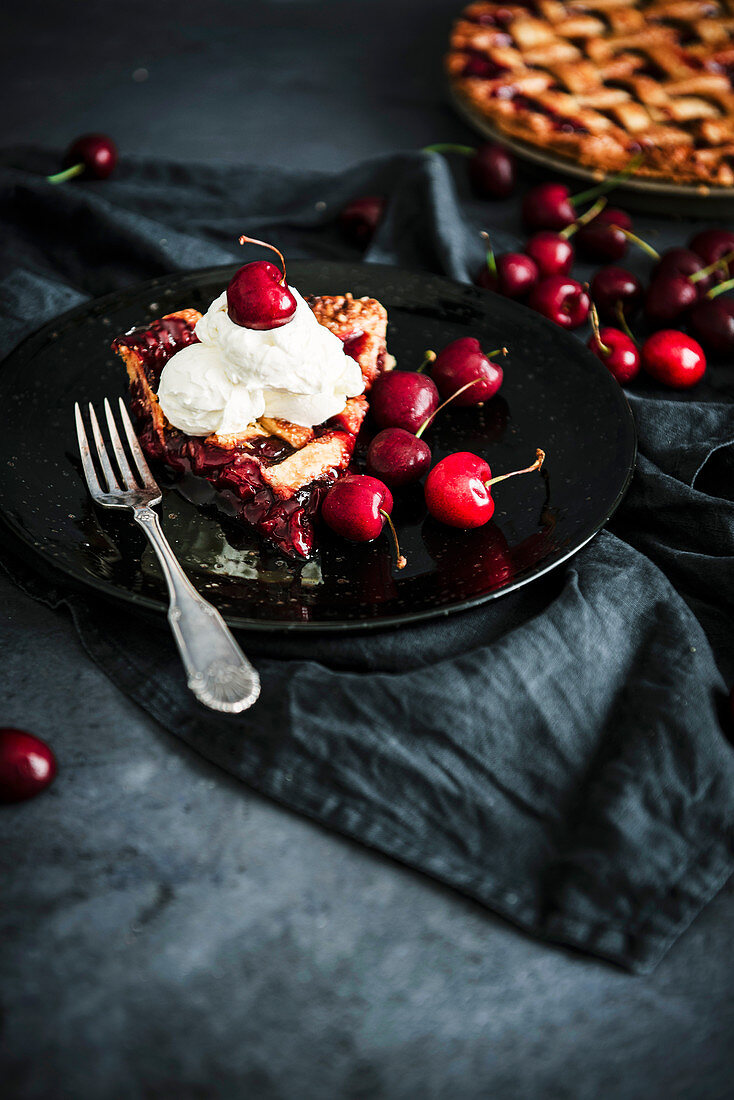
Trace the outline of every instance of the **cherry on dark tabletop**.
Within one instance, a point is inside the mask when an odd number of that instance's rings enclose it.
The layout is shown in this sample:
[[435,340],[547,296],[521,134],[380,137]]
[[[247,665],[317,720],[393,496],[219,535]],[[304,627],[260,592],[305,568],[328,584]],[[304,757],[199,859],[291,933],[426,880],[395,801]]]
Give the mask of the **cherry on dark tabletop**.
[[640,371],[641,364],[640,353],[635,343],[627,334],[620,330],[612,327],[602,327],[597,335],[593,334],[586,345],[601,361],[620,384],[624,385],[631,381]]
[[590,286],[591,296],[601,316],[612,321],[617,320],[617,309],[620,302],[625,317],[632,317],[637,311],[642,303],[644,292],[643,286],[638,277],[626,269],[613,265],[609,265],[598,270],[592,278]]
[[568,239],[560,233],[549,230],[542,230],[530,237],[525,246],[525,252],[535,263],[541,278],[552,275],[570,275],[574,260],[574,247]]
[[338,222],[343,235],[352,244],[360,248],[365,248],[371,240],[384,214],[387,200],[382,196],[369,195],[354,199],[343,208],[339,215]]
[[428,510],[432,517],[445,525],[466,529],[480,527],[490,520],[496,507],[488,483],[493,475],[486,460],[470,452],[457,452],[438,462],[429,473],[425,483],[425,497]]
[[571,195],[568,187],[560,183],[549,182],[537,185],[529,190],[524,196],[522,204],[522,220],[527,230],[538,230],[542,229],[559,230],[565,229],[575,221],[577,215],[571,200]]
[[468,174],[474,191],[479,197],[499,200],[507,198],[514,192],[516,178],[516,167],[514,155],[499,143],[486,143],[478,146],[468,163]]
[[659,327],[668,326],[679,319],[691,306],[699,300],[699,291],[696,284],[691,282],[689,276],[668,272],[664,272],[653,277],[645,295],[644,310],[646,318],[651,324]]
[[373,540],[381,534],[385,521],[383,513],[389,514],[394,506],[391,492],[383,482],[369,475],[349,475],[337,481],[326,495],[322,508],[323,519],[334,532],[347,539],[358,542]]
[[704,351],[695,339],[678,330],[663,329],[653,334],[645,342],[642,348],[642,364],[645,370],[658,381],[677,389],[685,389],[695,385],[703,377],[707,365]]
[[[708,266],[720,260],[725,256],[734,252],[734,231],[722,228],[705,230],[694,236],[689,243],[689,249],[702,258],[704,266]],[[727,272],[730,277],[734,273],[734,257],[727,262]]]
[[715,356],[724,356],[734,354],[734,298],[716,297],[712,299],[703,298],[691,307],[686,317],[687,325],[706,351]]
[[505,297],[519,299],[524,298],[538,281],[538,269],[533,259],[522,253],[509,252],[495,256],[495,272],[486,264],[481,268],[476,279],[477,285],[501,294]]
[[14,728],[0,728],[0,802],[15,802],[27,800],[40,793],[51,784],[57,773],[57,763],[54,753],[47,743],[29,732]]
[[580,283],[570,277],[558,275],[549,277],[539,282],[530,295],[528,305],[545,317],[566,329],[574,329],[583,324],[588,317],[590,301],[588,293]]
[[63,167],[67,169],[82,163],[84,167],[83,175],[87,178],[102,180],[108,178],[115,169],[118,159],[118,152],[115,144],[109,136],[99,133],[90,133],[79,137],[68,147],[63,160]]
[[620,209],[606,207],[590,222],[580,227],[576,234],[576,244],[578,251],[584,258],[598,262],[614,263],[622,258],[628,250],[629,242],[623,230],[632,231],[632,220],[626,212]]

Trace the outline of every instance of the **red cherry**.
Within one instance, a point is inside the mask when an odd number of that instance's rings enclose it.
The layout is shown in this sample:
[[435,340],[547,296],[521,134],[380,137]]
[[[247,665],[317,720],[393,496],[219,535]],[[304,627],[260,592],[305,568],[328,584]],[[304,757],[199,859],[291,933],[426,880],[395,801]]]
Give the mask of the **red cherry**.
[[[705,266],[714,264],[734,251],[734,232],[726,229],[711,229],[702,232],[693,237],[689,244],[689,248],[701,258]],[[734,258],[728,260],[726,266],[729,275],[734,274]],[[722,275],[728,274],[722,270]]]
[[[659,275],[678,275],[687,276],[694,275],[703,270],[705,266],[701,258],[695,253],[688,249],[676,247],[667,250],[661,254],[652,272],[652,278],[656,279]],[[711,278],[708,276],[698,281],[698,285],[701,290],[707,289],[711,284]]]
[[530,238],[525,246],[526,253],[535,263],[541,277],[570,274],[574,259],[574,249],[567,237],[549,230],[545,230],[537,233]]
[[493,478],[489,466],[485,460],[470,452],[456,452],[441,460],[430,472],[425,484],[425,499],[430,514],[439,521],[449,526],[467,529],[483,526],[491,517],[495,508],[491,492],[492,484],[513,476],[539,469],[545,458],[544,452],[538,449],[535,463],[523,470]]
[[638,349],[631,338],[625,333],[620,330],[610,327],[604,327],[590,338],[587,345],[590,349],[604,364],[616,380],[621,384],[626,384],[634,378],[639,372],[641,363]]
[[432,377],[443,400],[451,398],[463,387],[469,385],[468,389],[454,400],[454,404],[465,407],[483,403],[495,395],[500,388],[503,380],[503,368],[493,361],[484,353],[478,340],[470,337],[462,337],[448,344],[438,355],[431,370]]
[[63,159],[63,170],[47,177],[50,183],[60,183],[78,176],[91,179],[103,180],[110,176],[117,164],[118,154],[115,144],[106,134],[92,133],[77,138],[68,148]]
[[644,309],[645,315],[652,325],[667,326],[677,319],[699,299],[699,292],[696,285],[685,275],[662,272],[653,278],[646,293]]
[[593,277],[590,288],[592,297],[602,317],[616,321],[618,304],[620,302],[625,316],[630,317],[636,312],[642,300],[643,292],[643,285],[636,276],[625,269],[611,265],[600,269]]
[[44,741],[29,733],[15,728],[0,728],[0,801],[9,802],[21,801],[33,797],[50,785],[57,773],[57,762],[51,749]]
[[402,428],[388,428],[379,432],[372,440],[368,449],[366,462],[368,473],[380,479],[391,487],[400,487],[421,478],[431,464],[431,450],[422,438]]
[[401,555],[396,533],[390,515],[393,505],[392,494],[386,485],[376,478],[366,475],[347,475],[336,482],[329,491],[322,506],[322,516],[330,528],[342,537],[358,542],[372,541],[379,536],[386,522],[389,526],[395,543],[398,569],[402,569],[406,563],[405,558]]
[[481,198],[498,199],[508,198],[514,191],[516,175],[515,159],[502,145],[495,143],[485,143],[478,147],[468,163],[468,174],[475,193]]
[[525,227],[529,230],[547,229],[562,230],[574,222],[576,215],[571,199],[569,188],[563,184],[550,182],[535,186],[524,196],[522,204],[522,216]]
[[579,252],[586,258],[598,261],[613,262],[622,258],[626,253],[629,241],[622,230],[632,231],[632,220],[626,212],[613,208],[605,208],[591,221],[579,229],[576,239]]
[[239,244],[252,243],[274,250],[281,259],[282,271],[269,261],[256,261],[245,265],[238,270],[227,287],[228,314],[232,321],[242,327],[262,331],[281,327],[291,321],[296,311],[297,303],[286,281],[285,261],[279,250],[272,245],[242,235],[239,239]]
[[346,239],[355,246],[363,248],[369,244],[384,214],[386,202],[383,196],[364,196],[351,201],[342,210],[338,219],[340,228]]
[[674,388],[688,388],[696,384],[702,377],[706,369],[706,359],[702,348],[694,339],[679,331],[666,329],[657,332],[648,338],[642,348],[642,361],[644,369],[653,377],[659,381]]
[[549,277],[539,282],[532,292],[528,301],[528,305],[547,318],[566,329],[573,329],[583,324],[588,315],[590,302],[589,297],[582,285],[569,277],[557,275]]
[[410,432],[416,432],[421,426],[436,410],[439,404],[439,396],[437,388],[431,378],[414,371],[393,370],[379,375],[372,387],[370,394],[370,407],[375,421],[380,428],[400,427]]
[[708,353],[718,356],[734,354],[734,298],[703,298],[692,307],[687,315],[687,324]]
[[[479,286],[499,293],[510,298],[522,298],[534,287],[538,280],[538,269],[533,259],[521,253],[505,253],[493,258],[491,252],[488,255],[488,263],[484,265],[478,274],[476,281]],[[494,271],[491,267],[492,259],[494,263]]]

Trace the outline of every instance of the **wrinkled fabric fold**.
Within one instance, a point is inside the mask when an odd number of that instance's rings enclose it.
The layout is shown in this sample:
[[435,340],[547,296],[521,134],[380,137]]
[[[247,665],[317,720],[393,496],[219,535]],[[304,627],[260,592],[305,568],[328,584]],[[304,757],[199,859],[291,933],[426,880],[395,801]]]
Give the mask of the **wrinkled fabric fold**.
[[[205,713],[190,699],[172,642],[164,628],[115,611],[115,634],[107,628],[110,610],[47,584],[8,552],[6,568],[33,595],[71,611],[86,649],[116,684],[177,736],[249,785],[308,816],[456,887],[532,933],[601,956],[640,973],[651,969],[731,873],[734,847],[734,755],[723,716],[727,684],[734,676],[732,632],[734,557],[734,378],[730,366],[716,366],[693,394],[671,394],[643,381],[629,395],[638,430],[640,462],[628,496],[609,527],[570,562],[523,591],[444,621],[346,639],[244,638],[264,681],[262,699],[253,712],[231,719]],[[0,156],[2,347],[6,353],[26,332],[85,298],[157,274],[237,260],[239,233],[268,234],[289,256],[352,257],[334,222],[341,205],[356,194],[385,193],[389,210],[365,258],[469,279],[483,259],[479,229],[487,225],[499,250],[522,242],[516,204],[478,204],[444,157],[416,153],[381,158],[333,176],[270,168],[201,167],[130,160],[106,183],[52,187],[38,176],[56,161],[50,152],[12,150]],[[649,219],[640,231],[663,247],[681,241],[681,227]]]

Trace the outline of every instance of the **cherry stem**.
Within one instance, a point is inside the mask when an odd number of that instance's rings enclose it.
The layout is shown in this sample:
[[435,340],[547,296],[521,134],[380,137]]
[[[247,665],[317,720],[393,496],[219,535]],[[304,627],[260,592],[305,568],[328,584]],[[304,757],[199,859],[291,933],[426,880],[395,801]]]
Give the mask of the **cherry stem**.
[[706,297],[711,300],[712,300],[722,293],[734,288],[734,277],[712,288],[707,292]]
[[452,143],[436,143],[438,144],[428,145],[421,150],[424,152],[447,153],[456,153],[467,156],[472,156],[476,153],[476,149],[467,145]]
[[79,163],[52,175],[46,177],[47,182],[54,184],[61,183],[74,178],[84,172],[85,168],[85,163]]
[[280,259],[282,267],[282,274],[281,285],[286,287],[286,263],[283,255],[277,247],[267,242],[244,235],[240,235],[238,244],[242,245],[250,243],[267,248],[275,252]]
[[[421,438],[425,430],[433,421],[440,411],[448,405],[461,394],[477,383],[484,380],[480,375],[455,391],[451,396],[438,406],[434,412],[422,423],[415,433],[416,438]],[[494,350],[488,354],[488,358],[494,355],[501,354],[506,355],[508,350],[505,346]]]
[[594,187],[571,197],[569,201],[574,206],[585,202],[594,200],[614,189],[620,183],[625,181],[636,169],[641,164],[644,159],[644,155],[640,153],[633,157],[627,167],[621,172],[611,177]]
[[614,224],[611,228],[619,230],[630,241],[636,245],[649,256],[657,261],[661,260],[661,254],[652,246],[632,232]]
[[630,328],[624,312],[623,302],[619,299],[615,305],[615,314],[622,330],[637,348],[637,342]]
[[492,478],[484,484],[489,487],[508,478],[525,474],[532,472],[541,468],[546,457],[545,452],[539,448],[536,451],[536,459],[534,463],[526,468]]
[[417,368],[416,373],[421,373],[430,365],[434,363],[437,357],[435,352],[429,349],[424,354],[424,358],[420,366]]
[[487,266],[493,276],[497,276],[497,269],[495,256],[491,245],[489,235],[486,231],[482,230],[479,234],[485,242],[487,246],[486,260]]
[[590,316],[593,333],[597,344],[602,353],[608,356],[611,352],[611,348],[603,343],[600,334],[600,326],[597,308],[592,300],[590,303]]
[[688,276],[691,283],[696,283],[710,274],[718,270],[724,271],[728,271],[729,264],[734,258],[734,250],[732,250],[704,268]]
[[607,199],[603,197],[597,200],[594,205],[569,226],[562,230],[559,235],[567,240],[580,228],[597,217],[607,204]]
[[392,520],[388,512],[383,509],[379,509],[380,514],[389,526],[394,542],[396,553],[396,565],[398,570],[402,570],[406,566],[407,562],[406,558],[401,554],[397,533]]

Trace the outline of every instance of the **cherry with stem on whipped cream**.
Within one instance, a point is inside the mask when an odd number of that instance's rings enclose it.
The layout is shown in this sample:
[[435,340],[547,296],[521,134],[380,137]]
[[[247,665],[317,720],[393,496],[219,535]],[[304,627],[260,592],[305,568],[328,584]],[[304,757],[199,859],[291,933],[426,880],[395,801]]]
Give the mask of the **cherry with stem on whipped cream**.
[[109,177],[117,164],[118,154],[115,144],[106,134],[92,133],[81,136],[70,145],[64,157],[62,171],[46,177],[47,181],[54,184],[61,183],[82,175],[86,178],[102,180]]
[[393,499],[389,488],[381,481],[369,475],[349,474],[336,481],[326,496],[322,508],[322,517],[329,527],[340,536],[355,542],[373,541],[380,535],[386,523],[390,527],[396,550],[396,565],[399,570],[405,567],[407,561],[401,553],[396,531],[390,514],[393,507]]
[[476,147],[452,143],[440,143],[425,147],[423,152],[456,153],[467,157],[469,178],[474,191],[479,197],[489,199],[506,199],[514,192],[516,177],[516,162],[512,154],[501,144],[494,142],[480,144]]
[[245,265],[238,270],[228,285],[226,293],[229,318],[240,327],[261,331],[266,331],[281,327],[291,321],[296,313],[297,302],[286,281],[286,267],[283,255],[276,247],[266,242],[243,235],[238,239],[241,245],[248,243],[271,249],[280,257],[282,270],[269,261],[255,261]]
[[537,448],[535,462],[524,469],[493,477],[488,462],[471,452],[456,452],[441,460],[429,473],[425,487],[426,504],[432,517],[449,526],[468,529],[482,526],[490,520],[495,510],[495,506],[491,490],[493,485],[514,476],[530,473],[541,468],[545,459],[545,452]]
[[29,732],[14,728],[0,728],[0,802],[14,802],[26,800],[38,794],[51,784],[57,773],[57,763],[53,752],[47,743]]

